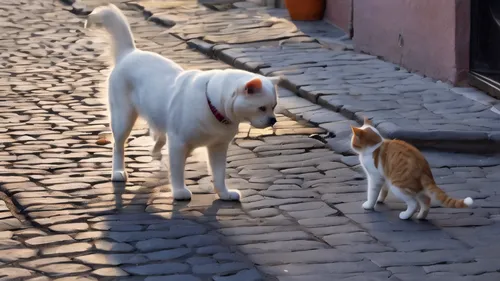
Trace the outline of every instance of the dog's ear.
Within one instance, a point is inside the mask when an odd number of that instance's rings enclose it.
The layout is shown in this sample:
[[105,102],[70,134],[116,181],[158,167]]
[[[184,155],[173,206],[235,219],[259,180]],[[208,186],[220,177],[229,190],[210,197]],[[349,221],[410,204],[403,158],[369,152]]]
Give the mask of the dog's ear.
[[245,94],[252,95],[258,93],[262,88],[262,80],[259,78],[254,78],[246,83],[245,88]]

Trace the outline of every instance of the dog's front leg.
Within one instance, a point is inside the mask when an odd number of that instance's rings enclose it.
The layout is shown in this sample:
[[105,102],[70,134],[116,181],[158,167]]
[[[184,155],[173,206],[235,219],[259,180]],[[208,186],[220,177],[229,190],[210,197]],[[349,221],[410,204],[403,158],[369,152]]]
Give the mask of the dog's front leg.
[[241,196],[240,192],[237,190],[228,190],[225,184],[226,163],[227,153],[229,143],[221,143],[207,147],[209,160],[213,176],[214,187],[221,200],[240,200]]
[[191,192],[186,188],[185,184],[184,173],[186,160],[190,152],[189,148],[181,141],[180,141],[175,138],[169,138],[169,155],[170,171],[172,188],[173,196],[175,200],[191,200]]

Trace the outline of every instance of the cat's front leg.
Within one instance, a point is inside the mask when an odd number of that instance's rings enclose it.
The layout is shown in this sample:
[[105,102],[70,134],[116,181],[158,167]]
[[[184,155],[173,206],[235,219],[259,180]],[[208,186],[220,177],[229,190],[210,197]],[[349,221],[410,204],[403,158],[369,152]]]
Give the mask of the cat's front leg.
[[368,180],[367,197],[367,201],[362,204],[362,206],[365,210],[369,210],[373,209],[377,201],[383,182],[381,178],[368,175]]

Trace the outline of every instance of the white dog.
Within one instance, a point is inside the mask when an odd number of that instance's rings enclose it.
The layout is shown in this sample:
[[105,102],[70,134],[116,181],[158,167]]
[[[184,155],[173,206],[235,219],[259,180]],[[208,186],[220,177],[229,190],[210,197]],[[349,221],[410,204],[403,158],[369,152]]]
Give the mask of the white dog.
[[157,54],[136,49],[132,33],[125,17],[117,7],[111,4],[94,9],[84,25],[97,24],[101,25],[111,34],[113,55],[115,66],[108,78],[109,104],[111,119],[111,127],[114,139],[112,181],[127,181],[124,159],[124,145],[138,116],[144,117],[153,132],[156,143],[152,151],[154,157],[161,157],[161,149],[165,144],[168,136],[170,170],[173,195],[176,200],[189,200],[192,193],[185,187],[184,172],[186,159],[194,148],[206,146],[213,176],[214,187],[222,200],[238,200],[242,197],[237,190],[227,189],[225,182],[226,159],[228,146],[238,131],[238,123],[246,121],[258,129],[273,126],[276,122],[274,109],[277,104],[276,86],[280,78],[270,78],[240,70],[185,71],[176,63]]

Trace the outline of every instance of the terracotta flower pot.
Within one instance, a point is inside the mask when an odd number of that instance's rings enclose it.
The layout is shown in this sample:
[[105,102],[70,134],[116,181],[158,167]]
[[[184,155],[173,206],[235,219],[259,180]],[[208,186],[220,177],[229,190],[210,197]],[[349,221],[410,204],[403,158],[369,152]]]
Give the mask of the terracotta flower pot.
[[300,20],[307,21],[322,20],[325,8],[325,0],[285,0],[285,4],[288,11],[292,20]]

